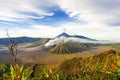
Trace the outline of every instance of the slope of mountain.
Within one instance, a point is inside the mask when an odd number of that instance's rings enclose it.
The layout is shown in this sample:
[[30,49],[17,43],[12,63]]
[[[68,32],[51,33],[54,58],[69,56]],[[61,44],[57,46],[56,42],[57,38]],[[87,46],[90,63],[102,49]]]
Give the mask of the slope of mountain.
[[78,35],[70,35],[66,33],[63,33],[50,40],[44,45],[47,46],[53,46],[61,43],[65,43],[71,41],[83,43],[87,43],[98,44],[108,44],[115,43],[107,40],[98,40],[90,38],[84,36]]
[[25,37],[18,37],[14,38],[9,38],[11,39],[5,38],[0,38],[0,45],[5,45],[9,44],[9,40],[14,41],[19,41],[21,43],[28,43],[35,42],[41,40],[41,38],[37,38]]
[[54,47],[55,48],[50,49],[50,52],[55,53],[59,53],[57,54],[61,53],[63,54],[66,53],[70,53],[70,51],[66,45],[64,44],[60,44]]
[[50,40],[49,38],[43,38],[38,41],[32,43],[31,45],[27,46],[28,48],[33,47],[34,47],[44,44]]
[[91,45],[85,43],[81,43],[69,41],[70,42],[62,43],[61,43],[57,45],[51,49],[50,48],[50,52],[60,54],[73,53],[81,51],[84,49],[86,49],[91,47]]
[[71,36],[77,38],[85,39],[93,41],[97,41],[97,40],[89,38],[84,36],[74,35],[75,36]]

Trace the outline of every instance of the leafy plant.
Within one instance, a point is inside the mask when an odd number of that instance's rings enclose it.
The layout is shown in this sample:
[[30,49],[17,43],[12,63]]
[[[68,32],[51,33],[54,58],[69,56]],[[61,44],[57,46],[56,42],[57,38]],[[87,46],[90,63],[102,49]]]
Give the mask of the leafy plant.
[[29,79],[32,72],[30,69],[24,69],[24,68],[23,64],[22,66],[18,66],[17,64],[13,66],[11,64],[10,67],[10,76],[12,80],[28,80]]

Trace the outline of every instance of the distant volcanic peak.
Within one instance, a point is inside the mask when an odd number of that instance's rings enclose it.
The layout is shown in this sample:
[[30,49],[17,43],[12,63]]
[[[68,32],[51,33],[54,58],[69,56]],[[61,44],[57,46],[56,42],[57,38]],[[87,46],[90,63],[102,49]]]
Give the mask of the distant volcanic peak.
[[93,41],[98,41],[94,39],[93,39],[80,35],[70,35],[64,32],[65,33],[62,33],[56,37],[54,38],[66,37],[67,38],[71,37],[74,38],[85,39]]
[[101,44],[108,44],[111,42],[107,41],[101,41],[94,39],[83,36],[79,35],[70,35],[66,33],[63,33],[59,35],[53,39],[48,41],[45,45],[46,46],[52,46],[57,45],[61,43],[65,43],[70,41],[75,42],[84,43],[88,43]]
[[65,33],[62,33],[56,37],[72,37],[70,35],[64,32]]

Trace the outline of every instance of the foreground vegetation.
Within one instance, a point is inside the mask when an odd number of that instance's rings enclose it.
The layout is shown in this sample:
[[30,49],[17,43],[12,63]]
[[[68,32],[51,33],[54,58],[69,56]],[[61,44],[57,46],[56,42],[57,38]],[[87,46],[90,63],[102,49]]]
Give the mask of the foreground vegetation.
[[92,57],[86,58],[74,58],[70,60],[66,61],[65,62],[61,64],[60,69],[62,72],[63,70],[63,73],[71,77],[76,76],[76,78],[79,78],[81,80],[81,79],[85,80],[83,79],[92,80],[100,80],[98,79],[103,80],[119,80],[120,78],[120,54],[116,53],[114,50],[110,50],[108,51],[107,51],[98,55]]
[[49,65],[38,66],[37,64],[28,67],[24,67],[24,65],[12,64],[14,65],[1,65],[0,68],[0,80],[120,80],[120,53],[117,52],[113,50],[108,50],[108,51],[101,53],[101,54],[90,57],[84,58],[75,58],[68,60],[64,61],[59,67],[57,70],[54,70],[49,67]]

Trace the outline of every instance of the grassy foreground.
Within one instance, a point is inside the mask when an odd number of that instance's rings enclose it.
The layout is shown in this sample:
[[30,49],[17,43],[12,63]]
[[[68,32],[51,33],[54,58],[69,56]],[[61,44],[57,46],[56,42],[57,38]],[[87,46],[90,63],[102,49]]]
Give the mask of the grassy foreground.
[[1,65],[0,68],[0,80],[120,80],[120,53],[117,52],[113,50],[109,50],[97,55],[91,57],[83,58],[75,58],[68,60],[64,61],[59,67],[57,70],[52,70],[48,65],[42,66],[38,66],[36,65],[27,67],[27,68],[23,65],[21,66],[16,64],[12,65],[7,65],[9,66],[3,65]]

